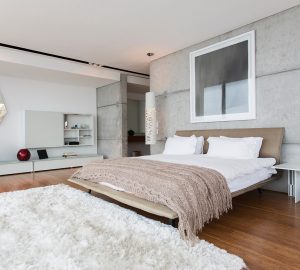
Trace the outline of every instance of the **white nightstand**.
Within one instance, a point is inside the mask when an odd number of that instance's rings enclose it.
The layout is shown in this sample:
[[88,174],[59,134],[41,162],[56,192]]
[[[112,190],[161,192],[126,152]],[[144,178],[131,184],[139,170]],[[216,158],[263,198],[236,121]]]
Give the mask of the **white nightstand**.
[[300,201],[300,163],[283,163],[285,164],[281,164],[274,166],[275,169],[282,170],[287,170],[288,172],[288,196],[290,196],[294,197],[296,203]]

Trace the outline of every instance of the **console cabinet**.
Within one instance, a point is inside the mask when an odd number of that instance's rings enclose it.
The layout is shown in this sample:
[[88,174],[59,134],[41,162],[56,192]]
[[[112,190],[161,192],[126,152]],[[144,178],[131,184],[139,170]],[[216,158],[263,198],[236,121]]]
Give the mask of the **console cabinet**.
[[32,161],[24,162],[15,161],[11,161],[9,162],[0,162],[0,175],[5,175],[23,173],[28,173],[33,171],[33,163]]
[[76,156],[78,157],[58,158],[53,158],[41,160],[37,160],[33,161],[34,169],[35,172],[40,171],[58,169],[66,168],[79,167],[83,166],[91,162],[104,159],[103,158],[103,156]]
[[80,156],[64,158],[62,157],[52,158],[41,160],[33,160],[22,162],[17,161],[5,162],[0,162],[0,175],[8,175],[13,174],[26,173],[42,171],[58,169],[77,167],[83,166],[91,162],[104,159],[102,155],[87,155],[85,156]]

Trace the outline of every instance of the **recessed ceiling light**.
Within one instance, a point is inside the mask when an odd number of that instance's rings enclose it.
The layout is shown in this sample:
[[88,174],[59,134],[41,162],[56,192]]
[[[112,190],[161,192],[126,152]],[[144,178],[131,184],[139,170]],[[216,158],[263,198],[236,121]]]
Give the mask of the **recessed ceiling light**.
[[96,67],[99,67],[100,65],[101,64],[93,63],[90,62],[89,65]]

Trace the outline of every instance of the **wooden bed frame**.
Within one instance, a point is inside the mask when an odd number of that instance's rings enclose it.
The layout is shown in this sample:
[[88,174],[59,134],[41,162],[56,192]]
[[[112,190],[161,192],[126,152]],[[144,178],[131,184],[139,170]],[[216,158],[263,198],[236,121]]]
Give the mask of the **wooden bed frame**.
[[[184,136],[189,136],[193,135],[200,136],[204,136],[205,140],[204,149],[204,153],[206,153],[208,148],[207,138],[211,136],[245,137],[262,137],[264,138],[260,153],[260,157],[266,158],[268,157],[272,157],[276,159],[276,163],[278,164],[280,160],[281,148],[284,132],[284,128],[254,128],[252,129],[224,129],[202,130],[193,130],[177,131],[175,135]],[[176,213],[166,206],[145,200],[128,193],[119,191],[100,184],[89,182],[90,181],[68,179],[68,181],[88,189],[89,193],[92,191],[102,194],[124,204],[144,211],[155,215],[164,217],[169,219],[169,224],[175,226],[175,220],[179,217]],[[277,175],[241,190],[232,193],[232,197],[235,197],[250,191],[261,188],[265,184],[278,178],[279,178],[278,173]]]

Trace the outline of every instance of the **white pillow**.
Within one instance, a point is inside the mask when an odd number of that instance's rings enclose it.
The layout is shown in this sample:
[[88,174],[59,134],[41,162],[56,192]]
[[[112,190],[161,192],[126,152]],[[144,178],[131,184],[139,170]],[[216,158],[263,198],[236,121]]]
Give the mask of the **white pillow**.
[[210,137],[207,141],[209,142],[209,146],[207,154],[208,156],[221,157],[228,158],[247,159],[251,159],[255,158],[253,155],[253,150],[246,141],[240,140],[231,140],[222,138]]
[[187,155],[194,154],[195,152],[197,140],[195,136],[190,136],[192,137],[186,137],[185,139],[173,137],[169,137],[166,142],[165,147],[163,154],[170,155]]
[[[196,137],[197,139],[196,147],[194,155],[195,154],[203,154],[203,153],[204,137],[202,136],[198,137]],[[188,137],[185,137],[174,135],[175,138],[180,138],[184,139]],[[192,137],[196,135],[192,135],[191,137]]]
[[253,158],[257,158],[259,157],[259,153],[262,145],[263,138],[261,137],[250,137],[234,138],[230,137],[220,136],[221,139],[224,139],[234,141],[241,141],[246,142],[249,146],[251,153],[252,151],[252,156]]

